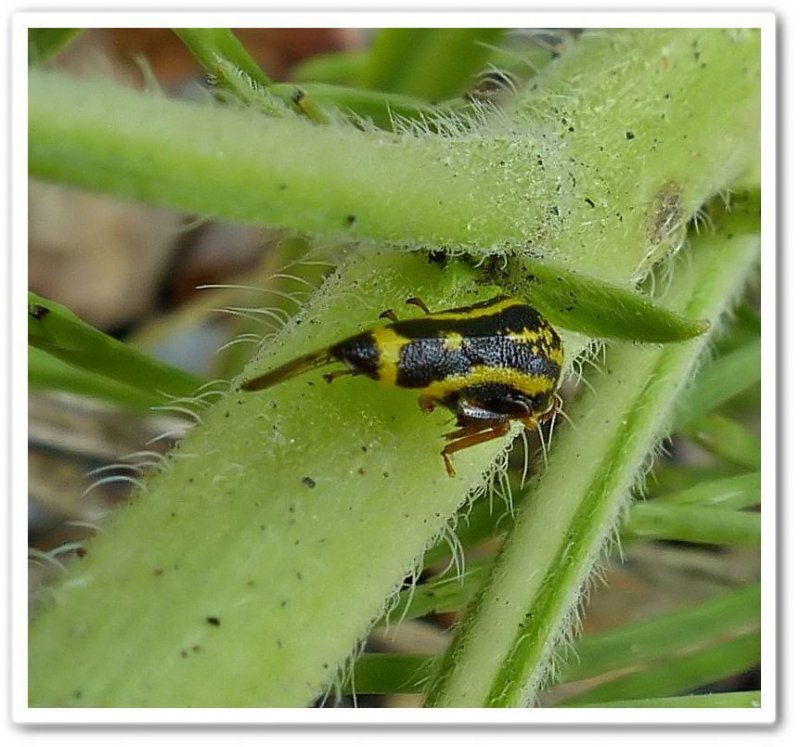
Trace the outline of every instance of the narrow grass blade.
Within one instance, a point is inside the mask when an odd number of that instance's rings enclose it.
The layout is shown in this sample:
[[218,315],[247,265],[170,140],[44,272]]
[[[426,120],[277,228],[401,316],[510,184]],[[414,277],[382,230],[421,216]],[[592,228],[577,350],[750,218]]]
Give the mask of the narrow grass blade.
[[760,340],[755,340],[709,362],[701,369],[694,383],[681,400],[676,417],[675,428],[678,429],[714,410],[725,402],[759,382],[761,378],[761,349]]
[[685,430],[686,435],[709,450],[714,454],[731,463],[750,470],[759,469],[761,465],[761,452],[759,439],[740,423],[734,420],[716,413],[711,413],[697,422],[690,424]]
[[682,609],[647,620],[628,624],[606,632],[585,635],[572,646],[564,648],[560,655],[566,662],[559,672],[559,682],[569,682],[603,676],[634,667],[646,667],[664,660],[676,658],[690,651],[708,647],[721,639],[757,629],[760,624],[760,585],[751,585],[719,596],[701,604]]
[[31,390],[50,390],[75,393],[98,398],[125,407],[142,409],[164,404],[164,398],[154,392],[149,392],[122,384],[115,380],[69,364],[40,349],[30,346],[28,350],[28,382]]
[[759,505],[761,498],[761,474],[758,470],[749,473],[721,479],[701,481],[684,490],[662,494],[650,499],[651,504],[667,503],[672,504],[705,506],[733,510],[739,510]]
[[412,655],[368,653],[361,656],[354,663],[351,676],[342,687],[343,692],[353,692],[361,694],[409,693],[418,693],[423,691],[436,663],[436,657],[421,655]]
[[163,397],[192,395],[204,383],[202,379],[156,360],[94,328],[81,320],[65,306],[31,292],[29,292],[28,339],[30,344],[69,364],[110,378],[117,382]]
[[636,503],[631,509],[623,531],[623,539],[628,540],[641,539],[678,541],[722,545],[758,546],[761,538],[760,514],[756,513],[700,506],[666,505],[653,502]]
[[680,694],[742,672],[758,664],[761,652],[761,637],[759,632],[754,632],[720,643],[695,653],[656,664],[597,686],[581,694],[563,700],[558,704],[573,706],[650,697],[662,697]]

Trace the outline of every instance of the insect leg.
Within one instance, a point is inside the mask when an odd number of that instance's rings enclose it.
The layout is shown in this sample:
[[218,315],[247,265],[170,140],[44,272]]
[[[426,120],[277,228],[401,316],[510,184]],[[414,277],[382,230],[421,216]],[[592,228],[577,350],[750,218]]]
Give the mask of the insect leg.
[[457,440],[493,428],[498,424],[495,422],[490,422],[485,421],[481,422],[475,422],[459,428],[451,432],[444,434],[443,438],[450,441]]
[[406,304],[414,305],[421,309],[426,315],[430,315],[430,311],[427,305],[420,299],[416,297],[413,297],[406,300]]
[[443,458],[448,475],[454,477],[456,473],[452,463],[451,455],[455,452],[501,437],[507,434],[510,428],[510,421],[502,421],[477,432],[474,431],[480,424],[466,426],[460,430],[464,433],[460,436],[456,432],[447,435],[452,439],[440,452]]
[[428,395],[422,394],[418,399],[418,404],[422,412],[427,414],[432,412],[435,408],[437,401],[435,398]]
[[391,322],[396,323],[400,321],[396,313],[391,309],[387,309],[379,314],[379,319],[389,319]]
[[355,369],[343,369],[323,374],[323,378],[327,383],[331,383],[335,379],[346,376],[355,376],[360,374],[361,372]]

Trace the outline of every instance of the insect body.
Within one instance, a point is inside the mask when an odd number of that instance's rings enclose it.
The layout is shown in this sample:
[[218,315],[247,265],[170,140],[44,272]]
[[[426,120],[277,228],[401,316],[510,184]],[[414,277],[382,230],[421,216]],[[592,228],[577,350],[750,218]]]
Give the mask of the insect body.
[[346,375],[365,375],[386,385],[418,390],[420,408],[430,413],[438,403],[455,413],[458,429],[444,435],[447,442],[441,452],[448,474],[455,475],[451,457],[454,452],[505,435],[512,421],[521,421],[527,429],[552,416],[564,356],[561,340],[549,323],[532,307],[517,299],[501,296],[471,306],[433,313],[418,298],[407,301],[423,308],[427,316],[401,322],[391,310],[380,314],[392,323],[362,332],[326,348],[295,359],[263,375],[244,382],[241,389],[249,391],[262,389],[309,370],[338,361],[344,363],[347,368],[324,375],[327,381]]

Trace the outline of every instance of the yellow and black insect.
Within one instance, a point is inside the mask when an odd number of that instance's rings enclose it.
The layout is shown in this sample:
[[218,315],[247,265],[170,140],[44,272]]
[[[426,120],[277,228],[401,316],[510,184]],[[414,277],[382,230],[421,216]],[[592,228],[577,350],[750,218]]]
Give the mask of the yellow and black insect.
[[424,413],[431,412],[438,403],[455,413],[458,429],[444,435],[447,442],[441,452],[448,474],[456,475],[450,458],[454,452],[505,435],[515,419],[530,428],[551,417],[555,409],[556,393],[564,358],[561,340],[550,324],[532,307],[517,299],[501,296],[474,305],[433,313],[419,299],[413,298],[407,302],[420,307],[427,315],[421,318],[401,321],[391,309],[381,313],[392,323],[359,333],[329,347],[297,358],[271,371],[243,383],[241,388],[247,391],[260,390],[312,369],[338,361],[345,364],[346,368],[323,375],[328,382],[345,375],[365,375],[387,385],[419,390],[419,404]]

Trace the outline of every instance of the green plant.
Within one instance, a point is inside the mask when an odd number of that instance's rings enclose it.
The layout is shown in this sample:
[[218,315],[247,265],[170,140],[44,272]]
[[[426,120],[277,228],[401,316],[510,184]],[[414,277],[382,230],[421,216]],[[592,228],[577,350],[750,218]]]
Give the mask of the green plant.
[[[180,30],[178,34],[218,81],[218,101],[187,103],[35,68],[30,70],[30,170],[36,176],[214,216],[277,227],[340,243],[342,259],[314,296],[245,369],[248,376],[375,322],[376,313],[414,295],[445,309],[507,288],[527,298],[564,331],[570,367],[590,361],[598,337],[607,339],[605,358],[589,371],[546,453],[522,491],[512,491],[504,468],[509,441],[460,452],[455,480],[444,474],[436,446],[449,418],[421,415],[409,395],[357,380],[329,387],[313,377],[250,395],[233,388],[200,413],[202,421],[67,572],[33,620],[30,638],[30,703],[39,706],[303,706],[346,678],[348,662],[392,601],[405,617],[467,608],[448,652],[440,658],[365,655],[354,659],[349,686],[360,692],[426,691],[429,706],[516,706],[534,703],[557,670],[587,582],[601,560],[660,441],[675,430],[717,454],[718,483],[697,483],[686,469],[672,472],[682,489],[632,507],[622,537],[733,544],[758,542],[758,515],[750,512],[759,461],[756,441],[724,407],[756,384],[758,331],[741,316],[724,337],[725,322],[758,267],[757,187],[748,178],[758,165],[759,33],[751,30],[641,30],[586,33],[558,59],[539,70],[500,106],[459,97],[473,74],[502,54],[467,30],[421,30],[410,48],[406,29],[381,32],[368,54],[335,65],[361,86],[303,83],[302,89],[269,81],[228,31]],[[701,607],[579,644],[591,654],[561,675],[577,680],[619,670],[625,674],[571,699],[576,704],[667,698],[758,662],[758,590],[750,587]],[[502,532],[505,542],[492,563],[459,563],[458,574],[403,592],[402,580],[428,562]],[[499,522],[488,501],[494,478],[516,503],[515,517]],[[753,704],[753,694],[703,702],[709,705]],[[696,630],[696,647],[676,645],[674,632]],[[688,226],[703,210],[712,216],[715,230]],[[703,368],[713,339],[723,352]],[[730,189],[736,197],[727,209],[717,197]],[[720,615],[725,610],[716,635],[703,626]],[[638,290],[650,279],[656,302]]]

